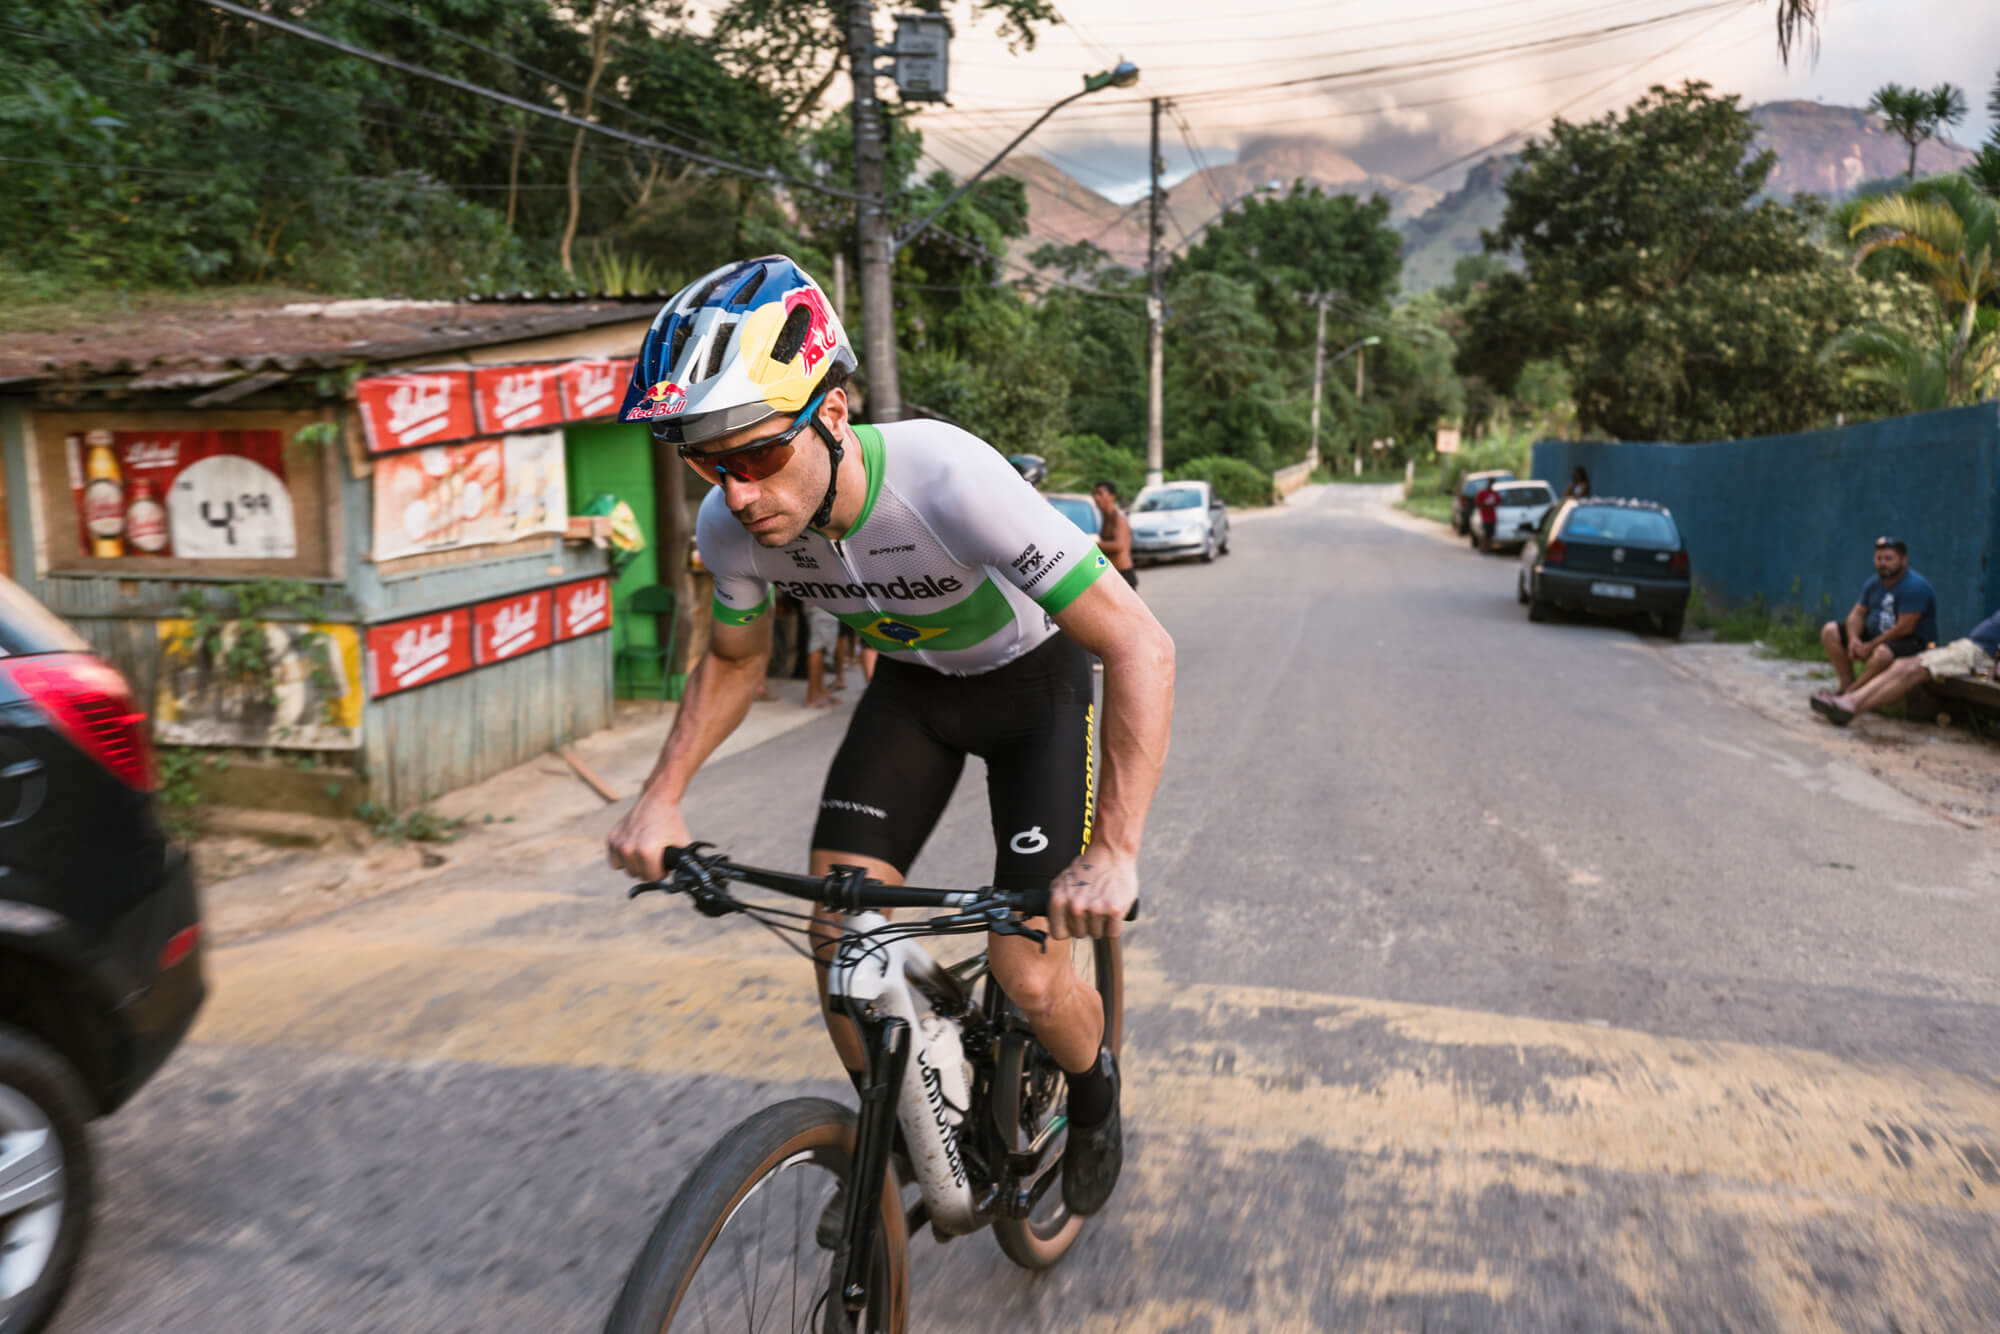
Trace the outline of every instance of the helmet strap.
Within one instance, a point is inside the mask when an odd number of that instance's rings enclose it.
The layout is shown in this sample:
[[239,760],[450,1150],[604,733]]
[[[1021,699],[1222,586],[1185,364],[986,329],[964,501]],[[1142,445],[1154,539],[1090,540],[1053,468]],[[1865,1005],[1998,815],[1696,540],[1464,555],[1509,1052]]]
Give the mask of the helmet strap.
[[836,498],[838,471],[844,455],[844,446],[838,435],[827,427],[817,415],[817,403],[810,424],[825,442],[831,461],[828,484],[821,504],[810,522],[812,528],[824,530],[830,521]]

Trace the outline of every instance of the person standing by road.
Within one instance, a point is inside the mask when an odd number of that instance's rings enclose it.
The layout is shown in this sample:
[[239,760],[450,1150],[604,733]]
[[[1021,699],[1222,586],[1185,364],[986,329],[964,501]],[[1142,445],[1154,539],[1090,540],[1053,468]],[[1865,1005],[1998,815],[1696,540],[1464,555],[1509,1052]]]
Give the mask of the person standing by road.
[[1482,483],[1481,488],[1474,498],[1484,548],[1490,550],[1494,540],[1499,498],[1491,478]]
[[1101,529],[1097,543],[1107,560],[1128,585],[1136,589],[1138,582],[1132,551],[1131,529],[1127,517],[1120,507],[1116,484],[1109,480],[1101,480],[1093,486],[1092,497],[1101,517]]
[[1573,468],[1571,481],[1564,494],[1566,498],[1584,499],[1591,495],[1591,485],[1587,471],[1581,464]]
[[1844,693],[1899,660],[1918,655],[1935,645],[1939,631],[1934,589],[1921,574],[1909,568],[1906,543],[1900,538],[1881,536],[1874,545],[1875,575],[1867,583],[1843,622],[1828,622],[1821,628],[1821,645],[1837,676],[1837,693]]

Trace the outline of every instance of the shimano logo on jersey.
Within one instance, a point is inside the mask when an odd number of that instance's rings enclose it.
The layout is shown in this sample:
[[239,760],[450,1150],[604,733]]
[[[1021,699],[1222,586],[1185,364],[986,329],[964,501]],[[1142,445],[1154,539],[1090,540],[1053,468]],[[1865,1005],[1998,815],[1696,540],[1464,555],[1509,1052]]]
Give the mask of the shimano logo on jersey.
[[868,550],[868,555],[873,556],[901,553],[910,553],[915,551],[916,547],[914,543],[910,543]]
[[875,806],[841,799],[827,798],[820,803],[822,808],[852,812],[884,820],[888,818],[886,810]]
[[957,1140],[956,1123],[948,1114],[950,1106],[944,1094],[940,1072],[926,1059],[924,1046],[918,1045],[915,1052],[931,1115],[939,1133],[941,1144],[955,1185],[964,1185],[967,1179]]
[[960,591],[963,585],[957,577],[948,575],[941,578],[925,576],[913,581],[903,576],[888,582],[844,583],[812,581],[774,581],[794,599],[823,601],[845,598],[856,599],[875,598],[912,601],[940,598]]

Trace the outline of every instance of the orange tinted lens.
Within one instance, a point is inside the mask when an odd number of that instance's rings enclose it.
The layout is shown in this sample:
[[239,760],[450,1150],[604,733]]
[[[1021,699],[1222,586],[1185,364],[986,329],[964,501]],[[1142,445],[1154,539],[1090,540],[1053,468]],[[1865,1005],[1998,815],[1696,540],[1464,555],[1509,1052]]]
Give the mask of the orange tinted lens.
[[788,464],[793,454],[793,446],[786,442],[729,451],[713,456],[684,456],[697,473],[712,483],[720,485],[724,473],[747,481],[759,481],[774,475]]

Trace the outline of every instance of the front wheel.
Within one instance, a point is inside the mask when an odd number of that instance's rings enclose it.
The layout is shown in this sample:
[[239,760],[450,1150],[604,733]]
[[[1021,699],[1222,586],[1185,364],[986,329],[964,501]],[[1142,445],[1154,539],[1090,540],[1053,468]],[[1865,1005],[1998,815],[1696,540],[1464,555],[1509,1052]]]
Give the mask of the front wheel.
[[1216,553],[1216,543],[1212,531],[1208,536],[1200,558],[1203,563],[1209,563],[1214,560]]
[[[993,1222],[994,1235],[1006,1257],[1025,1269],[1043,1269],[1055,1264],[1075,1242],[1086,1220],[1069,1212],[1063,1201],[1059,1175],[1028,1217],[1001,1216]],[[1121,1048],[1123,986],[1121,949],[1118,940],[1071,940],[1071,966],[1099,996],[1105,1018],[1102,1045],[1118,1057]],[[1037,1043],[1028,1043],[1019,1077],[1024,1091],[1022,1133],[1030,1138],[1053,1117],[1064,1114],[1066,1079],[1053,1060]]]
[[[694,1168],[640,1251],[605,1327],[606,1334],[659,1334],[667,1330],[750,1329],[812,1334],[844,1327],[828,1307],[834,1252],[821,1244],[821,1220],[851,1175],[856,1123],[853,1111],[825,1099],[802,1098],[767,1107],[732,1129]],[[907,1317],[907,1237],[893,1170],[884,1179],[868,1300],[855,1334],[903,1334]]]

